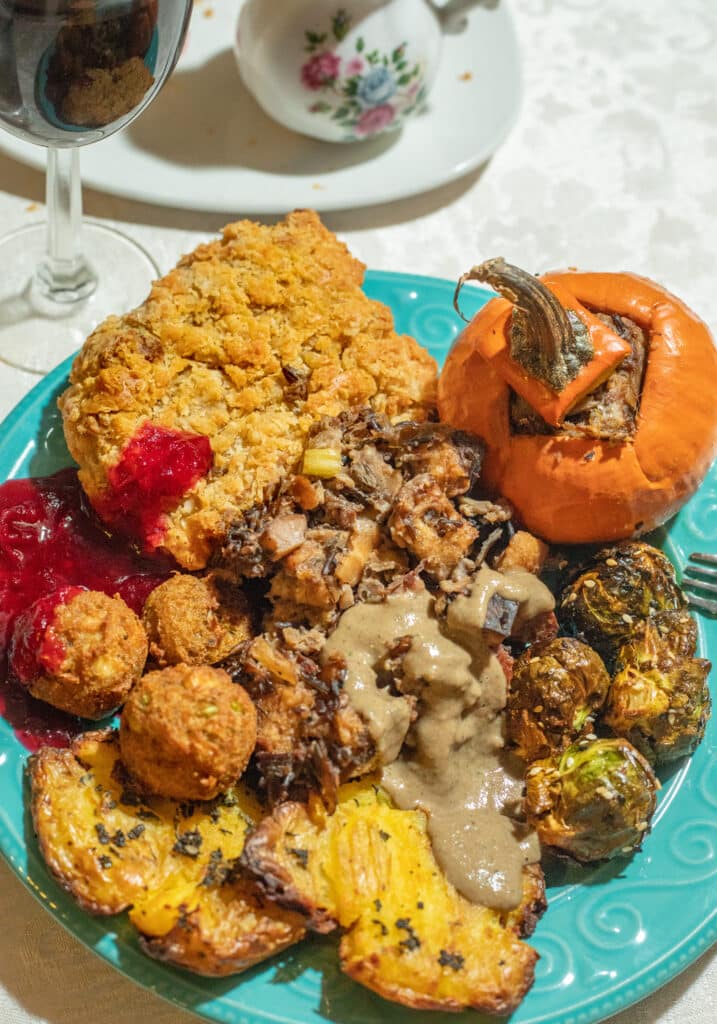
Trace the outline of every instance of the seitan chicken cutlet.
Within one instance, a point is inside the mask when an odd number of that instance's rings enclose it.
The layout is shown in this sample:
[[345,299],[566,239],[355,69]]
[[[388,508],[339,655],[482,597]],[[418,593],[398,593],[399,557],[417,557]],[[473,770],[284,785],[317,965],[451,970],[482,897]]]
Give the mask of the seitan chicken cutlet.
[[309,430],[320,418],[365,405],[391,418],[402,412],[419,421],[434,408],[436,363],[413,339],[396,334],[389,308],[366,297],[361,288],[365,268],[311,211],[296,211],[273,227],[242,220],[226,227],[220,239],[198,247],[152,287],[148,300],[131,313],[107,319],[91,335],[74,363],[70,385],[59,400],[68,447],[80,466],[80,480],[92,504],[107,525],[141,543],[146,550],[166,550],[187,570],[201,569],[240,512],[261,503],[299,459]]

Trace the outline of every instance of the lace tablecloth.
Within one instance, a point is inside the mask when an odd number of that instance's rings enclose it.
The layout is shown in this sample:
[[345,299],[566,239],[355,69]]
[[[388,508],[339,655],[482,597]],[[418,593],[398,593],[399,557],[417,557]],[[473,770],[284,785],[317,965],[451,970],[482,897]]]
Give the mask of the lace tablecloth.
[[[571,264],[594,269],[630,269],[663,281],[684,298],[715,328],[717,321],[717,105],[717,7],[712,0],[654,0],[638,3],[608,0],[515,0],[514,9],[523,51],[525,99],[518,125],[495,157],[477,173],[428,194],[380,207],[324,217],[370,267],[455,277],[474,262],[497,254],[534,271]],[[151,1019],[156,1024],[188,1024],[193,1018],[136,987],[85,950],[42,910],[4,865],[0,864],[0,1020],[4,1024],[133,1024]],[[179,255],[233,216],[180,213],[88,192],[84,200],[89,214],[118,220],[168,268]],[[659,992],[613,1019],[615,1024],[717,1022],[717,960],[709,953]],[[42,176],[0,156],[0,222],[5,231],[41,216]],[[0,415],[5,415],[36,379],[3,366],[0,372]]]

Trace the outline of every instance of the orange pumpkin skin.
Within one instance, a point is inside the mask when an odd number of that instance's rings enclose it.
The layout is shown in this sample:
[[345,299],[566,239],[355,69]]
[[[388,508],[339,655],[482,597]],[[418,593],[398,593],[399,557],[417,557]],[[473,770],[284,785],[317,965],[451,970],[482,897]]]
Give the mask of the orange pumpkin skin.
[[485,439],[487,449],[481,478],[488,488],[508,498],[528,530],[553,543],[582,543],[618,540],[645,533],[669,519],[698,488],[717,452],[717,351],[707,326],[681,301],[650,280],[631,274],[564,272],[544,274],[543,282],[559,281],[579,301],[595,311],[618,314],[634,320],[648,334],[648,356],[635,435],[629,442],[613,443],[591,439],[511,434],[509,416],[509,387],[476,351],[476,339],[505,317],[506,299],[494,299],[482,308],[460,336],[449,355],[438,384],[438,409],[442,420]]

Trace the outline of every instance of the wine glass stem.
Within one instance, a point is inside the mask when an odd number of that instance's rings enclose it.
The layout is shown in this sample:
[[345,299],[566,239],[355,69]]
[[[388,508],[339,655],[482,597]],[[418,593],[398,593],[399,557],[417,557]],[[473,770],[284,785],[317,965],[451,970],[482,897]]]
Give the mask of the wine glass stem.
[[43,298],[64,307],[78,303],[93,293],[97,285],[96,274],[83,255],[81,246],[82,202],[78,148],[51,148],[47,150],[46,198],[48,231],[46,256],[38,268],[34,284]]

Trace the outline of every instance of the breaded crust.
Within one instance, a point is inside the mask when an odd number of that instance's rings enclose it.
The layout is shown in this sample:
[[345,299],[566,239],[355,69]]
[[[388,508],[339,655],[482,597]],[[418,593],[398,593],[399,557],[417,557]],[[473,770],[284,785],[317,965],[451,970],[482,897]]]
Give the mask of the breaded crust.
[[149,641],[150,658],[161,668],[182,663],[193,665],[213,665],[227,657],[242,643],[250,639],[253,634],[252,611],[244,594],[235,588],[220,590],[213,576],[199,577],[178,572],[154,589],[143,606],[142,619]]
[[82,591],[57,608],[52,628],[53,636],[66,653],[55,672],[46,672],[29,682],[28,687],[33,696],[69,713],[94,720],[104,718],[122,704],[141,675],[147,658],[148,642],[141,622],[118,595],[112,597],[97,591]]
[[245,220],[227,226],[220,239],[200,246],[153,286],[146,303],[122,317],[110,317],[92,333],[75,361],[70,386],[59,400],[68,447],[80,466],[80,479],[92,503],[102,511],[113,503],[107,472],[117,465],[126,446],[146,424],[210,438],[213,466],[187,493],[164,502],[161,543],[186,569],[202,568],[230,518],[259,501],[297,461],[310,426],[322,415],[335,415],[350,407],[368,405],[391,416],[407,410],[413,418],[423,419],[435,400],[436,363],[413,339],[395,334],[390,309],[367,298],[361,290],[364,268],[311,211],[296,211],[271,228]]
[[257,735],[257,713],[251,698],[240,686],[233,684],[226,671],[209,666],[180,664],[146,674],[130,694],[122,712],[119,736],[121,756],[126,767],[145,791],[175,800],[204,801],[213,799],[233,785],[243,773],[254,749]]

